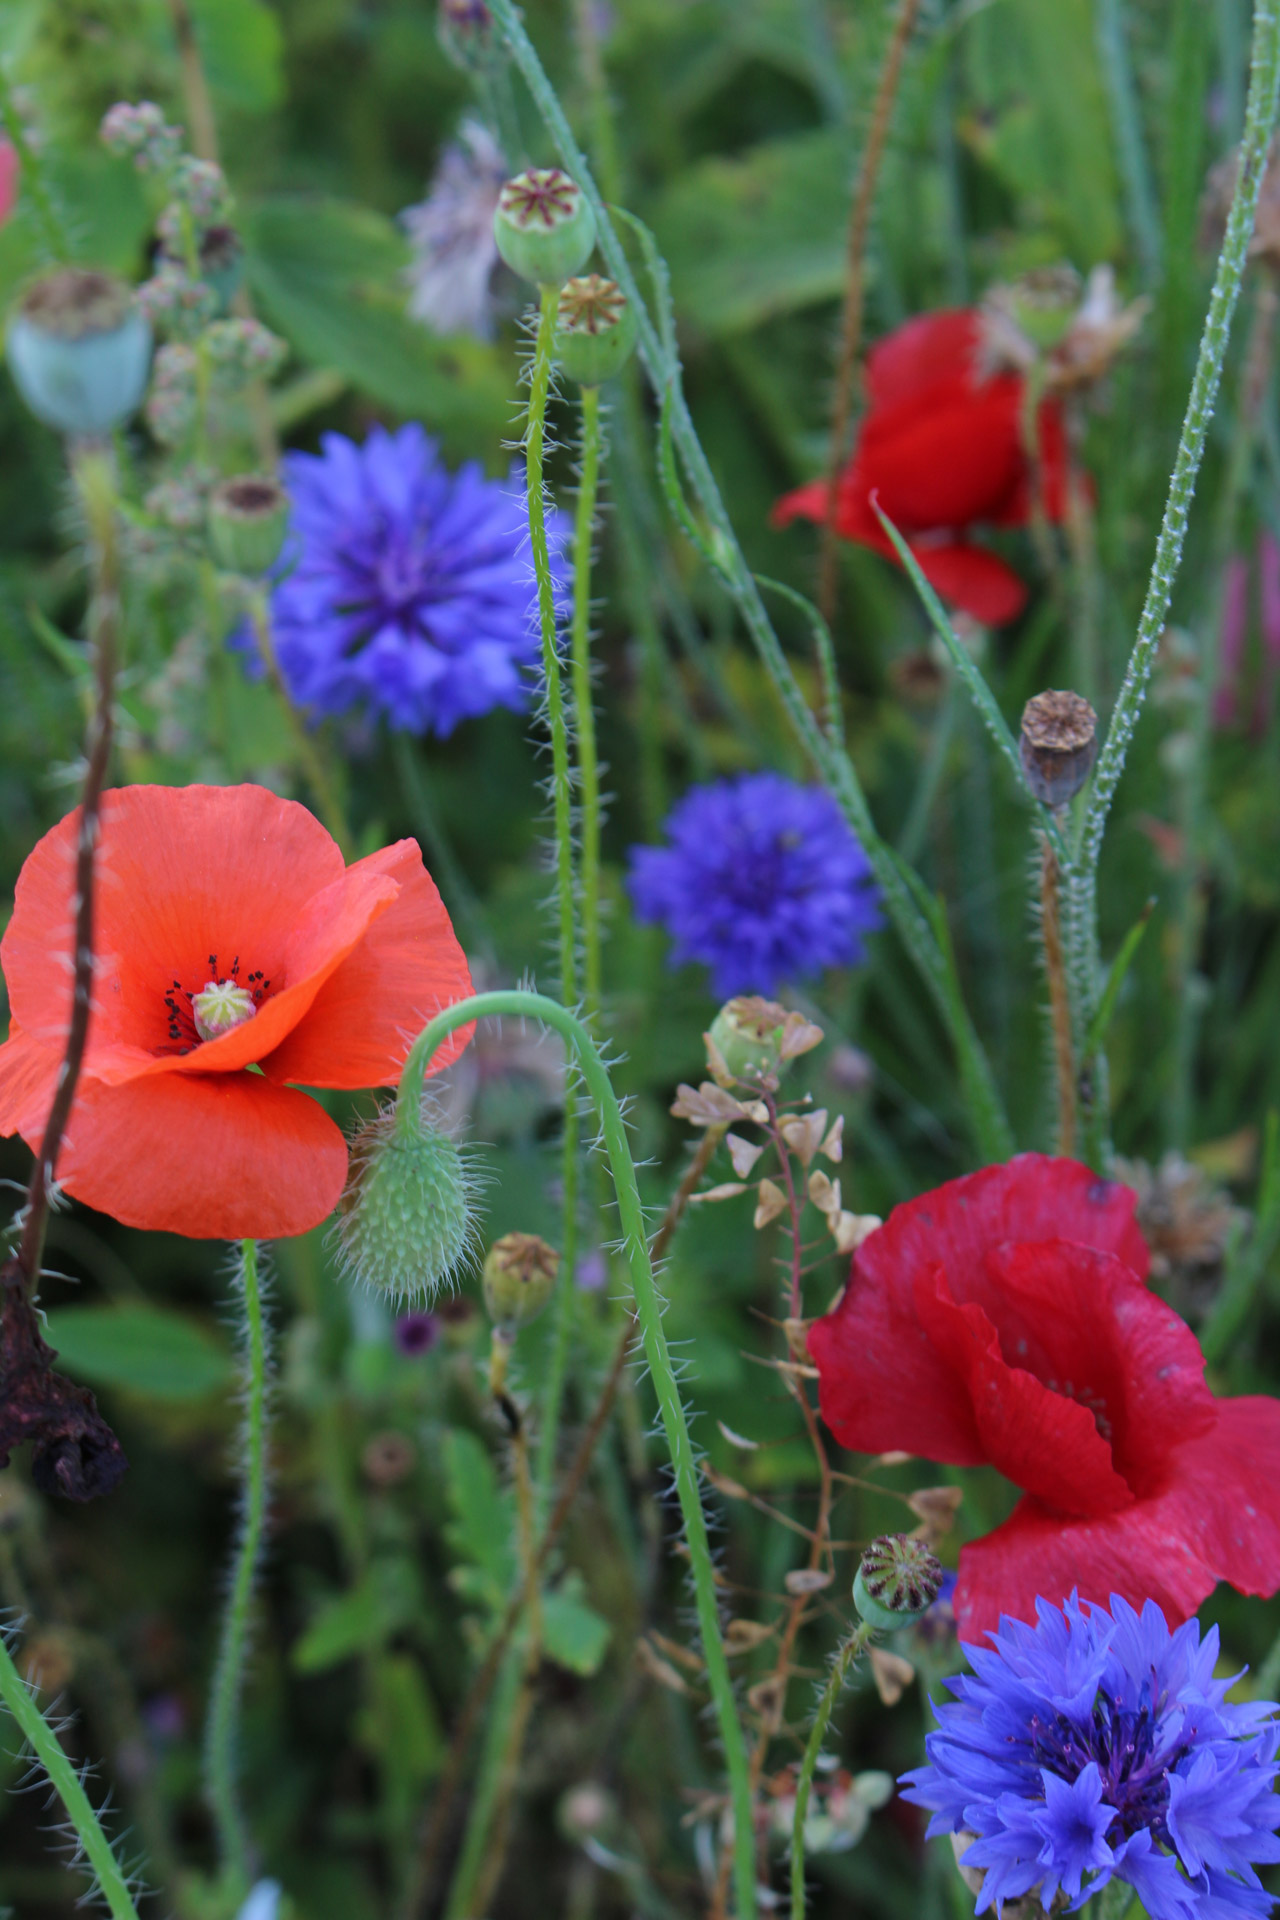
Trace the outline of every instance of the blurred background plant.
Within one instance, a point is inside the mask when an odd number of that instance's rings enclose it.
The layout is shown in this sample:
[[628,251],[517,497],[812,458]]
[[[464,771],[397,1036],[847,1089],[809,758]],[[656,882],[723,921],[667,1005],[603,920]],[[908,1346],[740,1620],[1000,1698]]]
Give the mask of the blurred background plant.
[[[1027,810],[878,522],[851,524],[836,550],[831,675],[797,595],[817,593],[822,532],[773,524],[775,503],[829,473],[833,382],[849,314],[849,216],[874,129],[883,137],[858,265],[859,338],[874,351],[851,416],[900,409],[861,450],[888,513],[949,606],[966,606],[935,534],[981,525],[961,565],[996,568],[1007,599],[956,624],[1010,728],[1041,689],[1068,686],[1111,713],[1140,611],[1244,130],[1250,16],[1244,0],[624,0],[530,0],[525,19],[605,193],[648,225],[666,262],[689,409],[806,698],[847,741],[883,844],[918,868],[1018,1147],[1051,1147],[1061,1122],[1036,925],[1046,865],[1028,871]],[[478,0],[11,0],[0,6],[0,297],[10,310],[42,269],[80,263],[135,284],[158,341],[144,410],[117,442],[126,528],[117,781],[259,781],[311,804],[350,856],[416,834],[483,986],[564,970],[548,894],[543,720],[531,702],[517,435],[528,291],[496,254],[491,217],[504,177],[559,158]],[[349,1289],[321,1232],[278,1244],[269,1309],[280,1348],[270,1529],[242,1734],[243,1787],[264,1874],[252,1920],[562,1911],[573,1918],[723,1911],[734,1832],[688,1619],[682,1545],[596,1164],[586,1160],[562,1303],[512,1332],[498,1394],[477,1269],[427,1313]],[[777,992],[810,1040],[784,1091],[729,1087],[703,1044],[719,1000],[705,962],[668,967],[673,917],[626,883],[657,864],[676,802],[741,775],[814,778],[726,591],[662,499],[658,416],[633,364],[599,390],[600,505],[579,627],[594,684],[600,770],[596,1027],[628,1109],[717,1536],[726,1641],[746,1720],[759,1854],[779,1890],[814,1682],[845,1630],[856,1550],[880,1532],[913,1525],[945,1558],[1008,1511],[1004,1484],[889,1457],[854,1469],[816,1432],[798,1320],[826,1308],[868,1223],[976,1161],[970,1092],[891,916],[845,901],[855,934],[814,948],[833,963],[724,985]],[[1274,1391],[1280,1362],[1280,1053],[1280,729],[1277,724],[1276,176],[1269,173],[1178,585],[1102,861],[1101,954],[1128,954],[1106,1032],[1114,1139],[1156,1257],[1155,1284],[1200,1331],[1219,1392]],[[220,1319],[225,1252],[73,1210],[53,1216],[43,1303],[63,1367],[98,1390],[132,1465],[110,1500],[73,1510],[34,1491],[21,1465],[0,1478],[0,1603],[23,1617],[14,1655],[40,1697],[76,1708],[68,1750],[100,1756],[155,1897],[140,1912],[231,1920],[201,1792],[200,1731],[217,1627],[213,1585],[233,1524],[233,1345]],[[0,378],[0,895],[42,831],[74,805],[91,666],[83,641],[86,537],[59,447]],[[918,1761],[925,1688],[956,1663],[946,1597],[854,1671],[807,1814],[810,1912],[943,1920],[973,1899],[883,1779]],[[577,1089],[558,1040],[512,1024],[484,1030],[442,1091],[446,1123],[484,1143],[480,1231],[563,1244],[564,1134]],[[951,391],[963,447],[1005,450],[968,504],[919,498],[929,461],[875,345],[936,309],[965,309],[995,386]],[[63,1920],[82,1890],[19,1797],[0,1801],[0,1898],[23,1920]],[[578,387],[551,392],[546,477],[560,600],[583,447]],[[538,1629],[508,1616],[529,1555],[520,1509],[530,1472],[538,1527],[571,1495],[542,1567]],[[350,563],[395,605],[375,626],[325,571],[349,497],[361,507]],[[1277,1620],[1224,1590],[1208,1606],[1236,1663],[1262,1661]],[[411,679],[423,632],[471,704]],[[371,1100],[327,1095],[336,1119],[368,1120]],[[722,879],[743,918],[755,869]],[[563,1410],[539,1459],[548,1381]],[[4,1173],[25,1181],[26,1150],[4,1142]]]

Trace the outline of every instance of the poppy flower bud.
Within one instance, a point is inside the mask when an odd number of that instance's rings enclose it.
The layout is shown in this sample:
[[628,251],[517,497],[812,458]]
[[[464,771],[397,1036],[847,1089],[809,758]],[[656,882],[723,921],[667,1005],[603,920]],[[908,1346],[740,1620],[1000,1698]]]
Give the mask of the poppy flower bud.
[[351,1145],[349,1178],[340,1201],[335,1234],[340,1255],[350,1277],[397,1300],[431,1300],[443,1285],[450,1283],[473,1246],[472,1179],[455,1140],[422,1117],[406,1126],[393,1105],[361,1129]]
[[69,435],[95,435],[109,431],[138,407],[146,384],[152,345],[151,327],[124,283],[98,271],[69,267],[45,275],[28,289],[8,327],[7,356],[16,383],[31,412],[51,427]]
[[518,1330],[538,1317],[549,1301],[560,1265],[560,1255],[539,1236],[513,1231],[499,1238],[491,1247],[483,1268],[483,1288],[486,1308],[496,1328],[510,1340]]
[[1097,754],[1096,713],[1084,698],[1072,692],[1048,690],[1032,698],[1025,707],[1021,723],[1020,752],[1022,766],[1032,792],[1044,804],[1055,810],[1066,806],[1081,789],[1093,766]]
[[862,1554],[852,1591],[855,1605],[864,1622],[871,1628],[889,1630],[908,1625],[925,1613],[938,1597],[945,1573],[937,1557],[923,1540],[900,1534],[879,1536]]
[[509,52],[495,25],[490,8],[481,0],[440,0],[437,16],[437,35],[442,49],[453,64],[464,71],[475,73],[489,72],[505,63]]
[[209,544],[218,563],[229,572],[251,577],[266,575],[280,554],[288,524],[289,502],[285,490],[272,478],[244,474],[223,482],[212,491],[208,512]]
[[560,291],[554,349],[557,360],[566,375],[583,386],[594,387],[616,375],[633,352],[637,333],[634,310],[615,282],[593,274],[568,280]]
[[588,258],[596,241],[594,211],[576,182],[559,168],[529,169],[502,185],[494,218],[494,237],[502,258],[520,277],[541,285],[560,285],[578,272]]

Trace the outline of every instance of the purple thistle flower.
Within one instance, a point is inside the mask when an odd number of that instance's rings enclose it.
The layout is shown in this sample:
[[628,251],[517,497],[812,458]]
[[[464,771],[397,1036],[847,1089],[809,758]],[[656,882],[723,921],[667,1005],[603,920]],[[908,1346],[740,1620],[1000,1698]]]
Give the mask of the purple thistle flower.
[[439,335],[469,333],[486,340],[495,332],[490,283],[499,258],[493,224],[499,193],[509,171],[501,151],[482,122],[467,120],[460,126],[460,140],[445,146],[425,200],[404,210],[399,217],[411,245],[412,259],[405,275],[410,289],[409,312]]
[[1131,1885],[1152,1920],[1231,1920],[1234,1915],[1270,1915],[1275,1902],[1261,1887],[1255,1865],[1280,1860],[1280,1799],[1274,1791],[1280,1733],[1273,1703],[1228,1704],[1232,1680],[1215,1680],[1218,1628],[1202,1636],[1195,1618],[1171,1633],[1159,1607],[1149,1600],[1140,1615],[1114,1594],[1110,1611],[1072,1597],[1062,1610],[1039,1599],[1035,1628],[1003,1616],[991,1648],[965,1648],[975,1672],[947,1683],[957,1699],[936,1709],[940,1728],[927,1739],[928,1764],[904,1776],[908,1799],[935,1811],[928,1832],[973,1835],[960,1857],[963,1868],[984,1872],[977,1915],[1036,1890],[1046,1912],[1060,1890],[1074,1912],[1115,1877]]
[[424,1310],[417,1310],[400,1315],[394,1323],[394,1343],[399,1352],[408,1357],[418,1357],[430,1351],[437,1343],[440,1333],[440,1322],[434,1313]]
[[697,961],[711,967],[715,992],[722,998],[744,993],[772,994],[781,980],[811,978],[829,966],[860,964],[865,957],[864,937],[879,926],[878,896],[867,857],[833,799],[823,790],[802,786],[771,772],[728,778],[690,791],[672,810],[666,822],[667,846],[631,848],[630,892],[638,918],[664,925],[672,939],[671,965]]
[[[320,715],[340,716],[356,710],[384,716],[398,729],[447,735],[462,721],[500,707],[522,709],[530,699],[539,649],[526,508],[517,472],[504,481],[490,481],[474,461],[451,473],[421,426],[412,423],[393,433],[376,427],[361,446],[337,433],[323,435],[321,455],[289,453],[282,462],[292,502],[291,528],[272,608],[277,659],[295,704]],[[569,529],[564,517],[552,510],[547,521],[553,568],[562,585]]]

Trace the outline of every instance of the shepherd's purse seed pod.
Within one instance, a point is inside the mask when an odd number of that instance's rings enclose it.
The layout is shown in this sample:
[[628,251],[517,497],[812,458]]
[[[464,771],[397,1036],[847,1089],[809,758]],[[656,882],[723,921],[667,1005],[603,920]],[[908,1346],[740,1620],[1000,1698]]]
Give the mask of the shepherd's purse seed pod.
[[596,241],[595,219],[590,204],[575,181],[559,168],[528,169],[502,186],[494,219],[494,234],[501,257],[520,277],[543,286],[559,286],[584,266]]
[[75,436],[102,435],[137,409],[146,386],[152,347],[152,330],[124,283],[94,270],[67,267],[44,276],[26,291],[8,325],[7,348],[8,363],[23,399],[37,417],[60,432]]
[[853,1599],[861,1618],[873,1629],[890,1630],[906,1626],[926,1612],[939,1595],[944,1571],[934,1552],[921,1540],[899,1534],[877,1537],[863,1553],[854,1582]]
[[362,1128],[352,1142],[348,1182],[341,1199],[335,1229],[339,1256],[350,1277],[400,1302],[429,1303],[443,1286],[449,1285],[474,1249],[473,1180],[455,1141],[424,1117],[406,1128],[392,1106]]

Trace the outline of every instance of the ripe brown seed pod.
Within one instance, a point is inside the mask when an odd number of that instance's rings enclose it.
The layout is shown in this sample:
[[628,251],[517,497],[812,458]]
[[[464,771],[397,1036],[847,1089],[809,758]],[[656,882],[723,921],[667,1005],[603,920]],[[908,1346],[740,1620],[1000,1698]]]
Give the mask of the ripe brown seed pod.
[[1097,752],[1097,716],[1089,702],[1075,692],[1048,690],[1031,698],[1023,712],[1020,739],[1020,755],[1023,769],[1033,794],[1045,805],[1056,810],[1068,804],[1080,790],[1093,767]]

